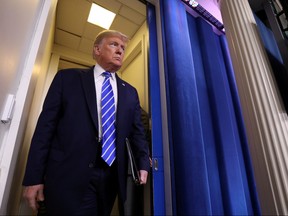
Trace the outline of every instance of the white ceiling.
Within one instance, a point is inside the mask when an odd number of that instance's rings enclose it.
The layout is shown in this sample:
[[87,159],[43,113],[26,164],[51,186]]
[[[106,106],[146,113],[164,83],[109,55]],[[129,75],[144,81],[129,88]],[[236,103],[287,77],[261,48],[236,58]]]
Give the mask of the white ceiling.
[[118,30],[125,34],[130,38],[132,38],[139,28],[146,21],[146,6],[138,0],[58,0],[58,3],[56,11],[56,26],[54,40],[55,44],[86,54],[91,55],[94,41],[97,34],[104,29],[95,25],[88,23],[87,20],[92,2],[96,3],[101,6],[117,14],[110,28],[111,29]]

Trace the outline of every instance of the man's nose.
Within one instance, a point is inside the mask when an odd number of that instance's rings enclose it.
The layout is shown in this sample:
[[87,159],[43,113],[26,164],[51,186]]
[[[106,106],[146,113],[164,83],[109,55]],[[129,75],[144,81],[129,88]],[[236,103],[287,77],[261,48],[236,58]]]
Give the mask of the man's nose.
[[121,48],[117,48],[116,53],[120,55],[122,55],[123,51],[123,49]]

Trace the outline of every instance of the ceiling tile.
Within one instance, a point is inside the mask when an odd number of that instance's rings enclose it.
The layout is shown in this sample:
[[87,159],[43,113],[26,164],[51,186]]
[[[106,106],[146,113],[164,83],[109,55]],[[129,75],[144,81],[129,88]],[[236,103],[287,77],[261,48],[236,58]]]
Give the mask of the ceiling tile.
[[80,42],[80,37],[76,36],[64,31],[57,29],[55,31],[55,43],[61,45],[65,46],[69,48],[76,49],[78,49]]
[[83,29],[87,21],[87,20],[91,5],[92,4],[84,0],[58,0],[57,9],[57,15],[56,28],[58,28],[72,33],[76,35],[80,35],[83,33]]
[[133,22],[139,25],[140,25],[145,21],[146,17],[138,12],[134,10],[129,7],[125,6],[122,6],[119,12],[119,14]]
[[104,0],[94,0],[92,1],[99,5],[117,14],[121,7],[121,3],[117,2],[119,1],[113,0],[108,0],[110,1]]
[[88,39],[94,40],[100,31],[103,31],[104,29],[96,25],[90,24],[92,23],[87,23],[85,26],[83,34],[83,38],[84,37]]
[[140,13],[144,16],[146,17],[146,5],[141,2],[138,0],[118,0],[118,1],[127,6],[135,10]]
[[118,14],[112,24],[110,29],[111,29],[115,30],[120,31],[125,34],[130,38],[132,38],[138,29],[140,27],[134,23],[133,23],[127,19],[119,15]]

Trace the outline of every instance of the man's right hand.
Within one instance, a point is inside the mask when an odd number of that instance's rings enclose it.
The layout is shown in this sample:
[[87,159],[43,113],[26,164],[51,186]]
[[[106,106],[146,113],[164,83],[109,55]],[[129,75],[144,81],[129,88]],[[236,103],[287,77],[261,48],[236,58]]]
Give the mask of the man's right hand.
[[39,207],[38,203],[36,202],[40,201],[44,201],[44,196],[43,189],[44,191],[44,186],[43,184],[39,184],[39,185],[26,186],[24,189],[23,196],[27,202],[29,206],[30,207],[34,210],[36,211]]

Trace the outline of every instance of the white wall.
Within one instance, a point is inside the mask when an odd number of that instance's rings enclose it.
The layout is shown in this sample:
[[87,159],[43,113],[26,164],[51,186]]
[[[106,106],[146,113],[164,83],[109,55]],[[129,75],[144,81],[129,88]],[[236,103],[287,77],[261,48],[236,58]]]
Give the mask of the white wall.
[[0,37],[1,41],[0,54],[0,112],[2,113],[7,93],[15,94],[16,102],[12,120],[10,124],[0,124],[0,202],[0,215],[7,215],[8,202],[10,191],[19,150],[22,142],[27,121],[28,115],[38,76],[45,70],[45,63],[43,64],[44,51],[51,24],[51,18],[55,10],[57,0],[44,0],[40,1],[30,0],[6,0],[1,1],[0,14]]
[[[31,0],[20,1],[14,0],[6,0],[1,2],[0,13],[0,40],[1,38],[0,48],[0,114],[2,114],[6,98],[9,93],[16,95],[21,77],[23,73],[23,68],[25,67],[26,61],[25,55],[30,46],[31,39],[35,25],[37,14],[41,4]],[[0,124],[0,147],[3,148],[2,144],[4,139],[7,134],[10,125],[6,125]]]

